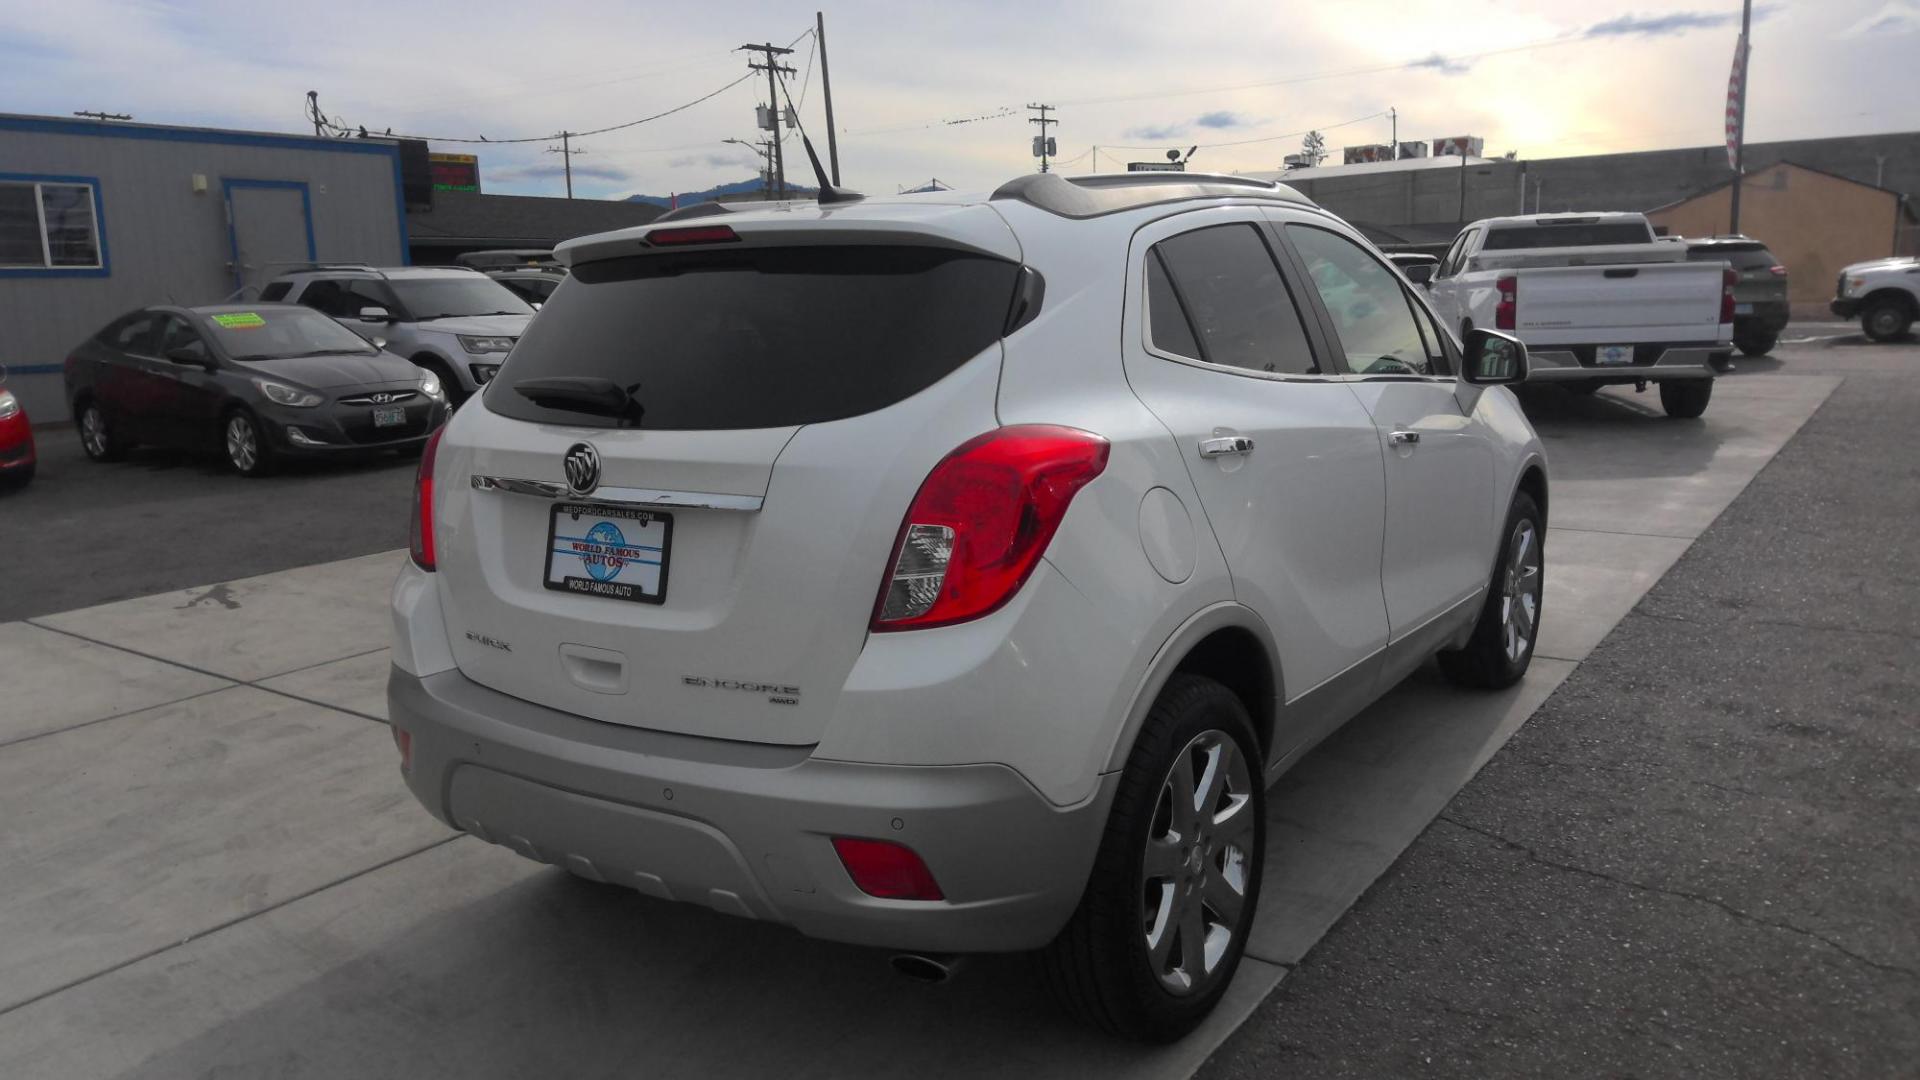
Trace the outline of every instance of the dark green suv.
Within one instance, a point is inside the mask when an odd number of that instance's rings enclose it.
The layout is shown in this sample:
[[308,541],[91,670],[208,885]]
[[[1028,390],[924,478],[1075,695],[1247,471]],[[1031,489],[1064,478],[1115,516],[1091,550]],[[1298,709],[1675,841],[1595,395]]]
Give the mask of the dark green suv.
[[1767,354],[1776,344],[1780,332],[1789,322],[1788,271],[1761,242],[1744,236],[1725,236],[1708,238],[1687,238],[1688,261],[1714,262],[1725,261],[1736,271],[1737,279],[1734,292],[1735,308],[1733,338],[1736,347],[1746,356],[1753,357]]

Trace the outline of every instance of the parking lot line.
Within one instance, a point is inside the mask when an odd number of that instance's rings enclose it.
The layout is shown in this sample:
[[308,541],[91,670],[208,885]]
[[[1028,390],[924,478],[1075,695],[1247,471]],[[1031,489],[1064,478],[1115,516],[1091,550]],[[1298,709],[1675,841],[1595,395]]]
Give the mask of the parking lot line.
[[391,648],[383,647],[356,655],[302,669],[255,683],[260,688],[385,723],[387,719],[386,684],[391,665]]
[[234,687],[8,746],[0,754],[0,815],[7,823],[0,897],[0,1009],[254,913],[449,835],[448,830],[418,810],[397,773],[389,735],[361,719],[248,687]]
[[0,700],[7,705],[0,713],[0,746],[203,694],[232,685],[230,681],[150,659],[122,650],[82,641],[42,628],[19,622],[0,624]]
[[29,620],[34,624],[239,681],[254,681],[366,652],[384,642],[390,629],[384,602],[402,554],[393,551],[228,582],[158,594]]

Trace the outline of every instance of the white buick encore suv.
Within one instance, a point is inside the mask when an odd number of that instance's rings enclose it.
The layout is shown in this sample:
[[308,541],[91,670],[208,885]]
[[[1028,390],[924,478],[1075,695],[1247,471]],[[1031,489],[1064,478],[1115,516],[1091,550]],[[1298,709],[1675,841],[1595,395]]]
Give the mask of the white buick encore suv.
[[1456,343],[1422,298],[1354,229],[1283,185],[1223,175],[1024,176],[983,197],[948,193],[677,212],[657,223],[562,244],[571,271],[479,398],[444,427],[419,468],[412,559],[395,586],[391,722],[408,785],[428,810],[454,827],[584,877],[848,942],[891,948],[925,970],[960,952],[1030,950],[1070,1011],[1117,1034],[1164,1041],[1186,1032],[1216,1004],[1238,965],[1261,887],[1266,787],[1324,736],[1434,655],[1456,682],[1501,688],[1526,672],[1538,631],[1548,492],[1543,450],[1506,384],[1526,377],[1525,348],[1488,330]]

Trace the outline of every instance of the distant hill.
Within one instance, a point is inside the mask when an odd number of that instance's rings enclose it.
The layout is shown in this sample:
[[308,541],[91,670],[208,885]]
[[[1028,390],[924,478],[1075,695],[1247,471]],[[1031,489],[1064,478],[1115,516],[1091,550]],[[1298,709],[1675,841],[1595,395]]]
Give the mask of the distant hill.
[[[678,206],[685,206],[713,200],[722,196],[757,193],[765,189],[759,179],[749,179],[733,183],[720,185],[703,191],[677,193]],[[636,194],[628,197],[626,201],[647,203],[664,207],[674,205],[675,196],[643,195]],[[787,185],[789,192],[799,195],[817,195],[817,189],[790,181]]]

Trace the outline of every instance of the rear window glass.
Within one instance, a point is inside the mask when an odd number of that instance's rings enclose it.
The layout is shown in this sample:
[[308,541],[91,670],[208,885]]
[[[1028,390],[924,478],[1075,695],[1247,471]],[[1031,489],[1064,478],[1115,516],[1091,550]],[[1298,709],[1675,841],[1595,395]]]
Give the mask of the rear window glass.
[[518,419],[586,426],[614,426],[609,418],[538,406],[513,391],[513,383],[532,378],[599,377],[625,386],[642,410],[641,429],[694,430],[745,429],[825,422],[875,411],[927,388],[999,339],[1011,305],[1019,268],[1011,262],[942,249],[892,246],[811,247],[688,252],[612,259],[575,266],[569,286],[554,293],[485,391],[489,410]]
[[1774,262],[1772,255],[1765,247],[1757,245],[1706,245],[1688,248],[1688,260],[1698,262],[1713,262],[1726,261],[1736,268],[1770,267]]
[[1651,242],[1653,238],[1648,225],[1628,223],[1510,226],[1489,230],[1482,250],[1496,250],[1637,244]]

